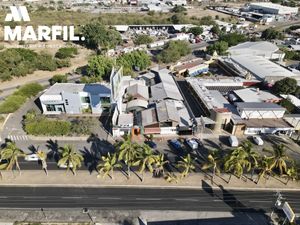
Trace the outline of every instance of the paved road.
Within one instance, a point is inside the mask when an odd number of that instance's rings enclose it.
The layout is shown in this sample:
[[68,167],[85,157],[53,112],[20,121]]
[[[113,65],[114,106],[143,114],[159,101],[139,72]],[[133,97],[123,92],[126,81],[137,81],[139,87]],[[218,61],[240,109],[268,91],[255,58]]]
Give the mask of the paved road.
[[[133,209],[144,210],[175,210],[198,211],[214,211],[253,212],[271,212],[275,197],[274,192],[256,191],[236,191],[218,190],[213,192],[205,182],[204,186],[208,189],[202,190],[176,189],[156,189],[134,188],[62,188],[38,187],[34,188],[22,187],[1,187],[0,200],[0,208],[80,208],[84,207],[110,209],[124,209],[129,210]],[[300,197],[299,192],[288,192],[283,194],[287,199],[295,211],[299,213],[300,207]]]

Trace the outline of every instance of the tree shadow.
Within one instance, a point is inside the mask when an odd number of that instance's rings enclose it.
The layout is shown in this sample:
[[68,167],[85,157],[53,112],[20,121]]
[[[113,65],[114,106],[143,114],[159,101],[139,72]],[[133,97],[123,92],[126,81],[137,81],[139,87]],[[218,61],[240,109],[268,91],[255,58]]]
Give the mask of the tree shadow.
[[113,153],[115,150],[114,146],[108,141],[104,139],[100,139],[98,135],[99,134],[94,134],[92,133],[87,140],[87,143],[91,143],[91,147],[90,151],[94,153],[96,157],[100,159],[102,157],[100,156],[105,156],[109,153]]
[[88,150],[85,146],[84,149],[80,151],[84,158],[84,165],[86,166],[90,173],[92,173],[94,170],[97,171],[97,167],[99,160],[98,156],[97,158],[97,153],[91,149],[92,150]]
[[52,159],[53,159],[57,162],[58,162],[60,157],[59,146],[57,140],[54,140],[54,141],[51,139],[47,141],[46,146],[50,151],[48,152],[47,157],[47,158]]

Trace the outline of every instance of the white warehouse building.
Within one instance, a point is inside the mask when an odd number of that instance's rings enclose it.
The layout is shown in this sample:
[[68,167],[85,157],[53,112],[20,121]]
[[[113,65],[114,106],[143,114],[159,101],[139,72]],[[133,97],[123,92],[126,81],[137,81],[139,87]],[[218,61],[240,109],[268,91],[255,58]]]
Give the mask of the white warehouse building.
[[253,2],[255,3],[250,3],[249,6],[250,10],[256,10],[261,12],[265,14],[284,15],[294,15],[298,14],[298,8],[296,7],[290,7],[272,3],[270,2]]

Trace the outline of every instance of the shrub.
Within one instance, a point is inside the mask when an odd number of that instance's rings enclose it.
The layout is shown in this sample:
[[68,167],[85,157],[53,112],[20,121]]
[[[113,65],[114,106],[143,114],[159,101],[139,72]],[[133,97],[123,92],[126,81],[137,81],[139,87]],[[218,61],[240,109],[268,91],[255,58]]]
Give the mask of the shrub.
[[61,48],[56,52],[55,57],[61,59],[71,58],[78,54],[78,49],[75,47],[63,47],[65,48]]
[[56,83],[66,83],[68,82],[67,75],[63,75],[57,74],[59,75],[55,75],[50,79],[49,80],[50,85],[52,85]]
[[20,88],[12,94],[12,95],[5,99],[5,101],[0,104],[0,113],[12,113],[19,109],[25,102],[27,99],[36,95],[41,91],[43,90],[43,88],[40,84],[36,83],[31,83],[26,85],[25,85]]
[[25,96],[17,95],[12,95],[8,97],[7,97],[4,102],[0,104],[0,113],[10,113],[14,112],[19,109],[26,100],[26,98]]
[[67,121],[65,121],[54,119],[48,119],[44,117],[42,117],[38,119],[25,124],[25,132],[29,134],[39,136],[37,135],[42,135],[59,136],[68,135],[70,132],[71,127],[71,123]]
[[70,59],[68,58],[64,59],[57,59],[56,62],[57,68],[59,68],[70,67],[71,65]]
[[43,90],[43,88],[40,84],[36,83],[29,83],[31,84],[27,84],[18,89],[13,95],[19,95],[24,96],[28,98],[32,97],[36,95],[41,91]]

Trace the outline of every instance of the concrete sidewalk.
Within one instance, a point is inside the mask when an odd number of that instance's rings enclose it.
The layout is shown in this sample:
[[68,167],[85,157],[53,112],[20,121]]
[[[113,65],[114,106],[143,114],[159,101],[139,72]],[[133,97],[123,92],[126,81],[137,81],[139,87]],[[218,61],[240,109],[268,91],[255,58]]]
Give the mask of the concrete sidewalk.
[[26,186],[37,187],[48,186],[59,187],[63,186],[68,187],[118,187],[163,188],[189,188],[193,189],[212,188],[218,189],[221,184],[225,189],[240,190],[262,190],[275,191],[279,190],[286,191],[300,191],[300,183],[291,181],[285,186],[286,179],[282,178],[276,178],[270,177],[267,181],[262,178],[258,185],[249,179],[243,180],[237,178],[233,176],[228,184],[229,175],[225,174],[221,177],[216,177],[212,186],[210,176],[206,176],[202,173],[194,173],[183,179],[178,181],[178,183],[170,183],[162,178],[153,178],[151,173],[145,173],[143,182],[141,180],[138,174],[132,173],[129,180],[122,172],[114,172],[114,179],[110,179],[109,177],[102,178],[102,177],[97,178],[97,172],[90,173],[86,171],[77,171],[77,175],[75,177],[72,173],[61,170],[50,171],[48,176],[41,170],[27,170],[22,172],[20,176],[16,170],[13,174],[11,171],[6,171],[2,172],[3,178],[0,182],[0,186]]

